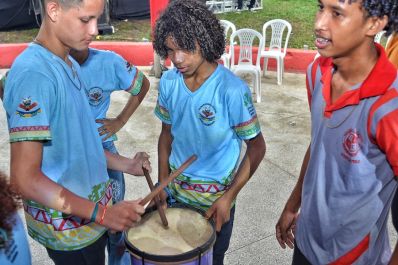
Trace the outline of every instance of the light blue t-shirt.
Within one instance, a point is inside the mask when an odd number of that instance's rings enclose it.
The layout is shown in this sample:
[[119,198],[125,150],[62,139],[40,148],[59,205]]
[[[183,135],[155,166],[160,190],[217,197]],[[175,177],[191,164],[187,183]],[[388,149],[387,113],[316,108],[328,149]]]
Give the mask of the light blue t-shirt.
[[8,240],[6,247],[0,249],[0,265],[31,265],[31,257],[28,243],[22,221],[16,212],[13,216],[13,220],[15,220],[15,224],[12,230],[12,238]]
[[[124,90],[134,96],[140,93],[144,76],[142,72],[119,55],[111,51],[97,50],[98,49],[89,48],[89,55],[85,62],[81,66],[83,77],[87,87],[87,95],[94,119],[101,119],[106,118],[106,114],[110,106],[111,94],[113,91]],[[113,136],[104,141],[109,141],[116,140],[115,134]],[[96,124],[98,128],[102,126],[101,122]]]
[[[171,133],[173,138],[171,154],[169,160],[171,169],[177,168],[192,155],[196,154],[198,159],[190,165],[174,183],[178,183],[179,186],[175,188],[175,192],[186,197],[195,197],[188,200],[180,199],[186,202],[209,206],[215,198],[211,195],[222,190],[230,184],[233,178],[235,170],[239,160],[242,140],[246,140],[256,137],[260,132],[260,127],[252,100],[251,92],[246,84],[223,66],[219,65],[215,70],[201,86],[198,90],[192,92],[187,88],[182,74],[176,69],[170,70],[163,74],[159,86],[159,94],[155,113],[160,120],[167,124],[171,124]],[[193,183],[197,183],[193,186],[188,186]],[[194,189],[197,193],[191,193]],[[196,197],[201,193],[200,198]]]
[[[21,141],[43,141],[43,153],[41,170],[50,179],[81,197],[106,204],[111,200],[109,181],[104,153],[86,96],[85,86],[81,79],[80,66],[72,59],[72,69],[60,58],[41,46],[32,43],[15,61],[8,75],[4,98],[4,105],[7,115],[11,143]],[[25,208],[29,234],[45,246],[57,250],[70,250],[79,249],[92,243],[105,232],[105,228],[89,221],[48,208],[33,201],[25,201]]]

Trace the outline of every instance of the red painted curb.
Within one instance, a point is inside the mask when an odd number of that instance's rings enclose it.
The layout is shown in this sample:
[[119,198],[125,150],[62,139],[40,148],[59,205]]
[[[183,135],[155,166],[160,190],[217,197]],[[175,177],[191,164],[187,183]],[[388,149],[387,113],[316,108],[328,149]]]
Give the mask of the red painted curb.
[[[150,66],[153,62],[153,52],[152,43],[148,42],[93,42],[90,46],[95,48],[115,51],[127,60],[137,66]],[[309,63],[311,63],[317,51],[310,50],[288,49],[285,59],[285,71],[287,72],[304,73]],[[10,67],[17,56],[27,47],[27,43],[23,43],[19,44],[0,44],[0,68],[10,68]],[[276,61],[270,58],[268,69],[272,70],[276,69]],[[253,58],[255,58],[257,51],[255,48],[254,51]],[[236,47],[237,52],[240,47]],[[264,62],[261,59],[261,64]]]

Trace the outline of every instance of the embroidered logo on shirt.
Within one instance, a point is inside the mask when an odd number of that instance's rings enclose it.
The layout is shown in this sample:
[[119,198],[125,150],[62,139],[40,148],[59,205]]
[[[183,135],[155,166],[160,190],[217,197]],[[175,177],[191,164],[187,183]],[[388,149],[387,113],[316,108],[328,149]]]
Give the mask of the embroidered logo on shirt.
[[203,104],[199,109],[199,118],[204,125],[208,126],[212,125],[215,121],[216,115],[215,117],[216,112],[213,106],[207,103],[208,104]]
[[254,116],[256,114],[251,95],[249,93],[245,93],[244,96],[244,104],[245,106],[248,110],[251,116]]
[[36,116],[37,114],[41,112],[41,108],[39,107],[37,102],[33,102],[30,96],[26,98],[25,97],[19,105],[18,104],[18,108],[15,113],[22,117],[27,118]]
[[343,139],[343,147],[344,153],[341,154],[345,159],[352,163],[359,163],[360,161],[361,160],[351,159],[356,156],[358,156],[357,155],[361,149],[361,146],[363,142],[363,138],[362,137],[356,129],[350,129],[345,132]]
[[101,88],[97,87],[94,87],[90,89],[88,93],[89,101],[90,105],[96,106],[100,104],[103,98],[103,90]]
[[126,62],[126,66],[128,73],[131,73],[133,67],[127,60]]

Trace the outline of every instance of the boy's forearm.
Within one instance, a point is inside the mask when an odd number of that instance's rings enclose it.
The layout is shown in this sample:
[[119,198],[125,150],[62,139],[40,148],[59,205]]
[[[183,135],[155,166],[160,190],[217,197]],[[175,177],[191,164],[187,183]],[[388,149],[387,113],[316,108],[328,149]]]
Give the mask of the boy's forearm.
[[47,207],[58,210],[67,214],[72,214],[85,219],[90,219],[95,203],[90,201],[75,194],[45,176],[41,170],[42,148],[42,144],[39,142],[20,142],[11,144],[11,181],[17,188],[19,193],[26,199],[32,200]]
[[229,197],[231,201],[234,200],[242,188],[244,187],[256,170],[264,157],[266,149],[265,141],[261,133],[254,138],[246,142],[247,144],[247,148],[246,153],[242,161],[231,185],[227,191],[224,196]]
[[158,179],[159,183],[161,181],[169,175],[169,158],[171,151],[171,144],[172,140],[171,137],[170,132],[165,132],[163,129],[159,137],[158,144]]

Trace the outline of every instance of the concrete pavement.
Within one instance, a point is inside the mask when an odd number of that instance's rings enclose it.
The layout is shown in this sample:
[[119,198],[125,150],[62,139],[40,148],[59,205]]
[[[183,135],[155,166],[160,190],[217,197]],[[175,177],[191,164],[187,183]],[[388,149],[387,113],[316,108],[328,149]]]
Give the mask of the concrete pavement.
[[[225,259],[227,265],[248,264],[290,264],[292,250],[281,250],[275,238],[275,224],[284,205],[298,177],[303,156],[310,140],[310,119],[305,86],[305,75],[286,73],[281,86],[276,85],[276,74],[272,72],[262,79],[262,102],[255,104],[267,145],[267,152],[257,171],[249,182],[240,193],[237,202],[234,229],[230,246]],[[120,154],[127,156],[132,156],[138,151],[147,151],[150,155],[153,168],[152,179],[157,181],[157,139],[162,125],[153,113],[156,102],[158,80],[151,77],[151,89],[143,103],[130,120],[118,134],[119,139],[116,143]],[[4,109],[0,107],[0,143],[2,147],[0,151],[0,169],[9,173],[9,149],[7,127]],[[145,179],[126,175],[126,199],[133,199],[143,196],[149,191]],[[52,264],[44,248],[29,238],[32,257],[34,265],[43,265]],[[113,93],[109,117],[114,117],[120,112],[128,98],[126,94],[122,92]],[[395,232],[390,228],[393,243],[396,239]]]

